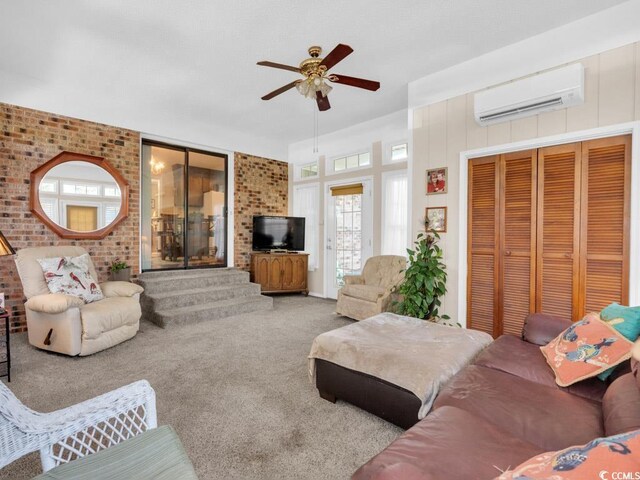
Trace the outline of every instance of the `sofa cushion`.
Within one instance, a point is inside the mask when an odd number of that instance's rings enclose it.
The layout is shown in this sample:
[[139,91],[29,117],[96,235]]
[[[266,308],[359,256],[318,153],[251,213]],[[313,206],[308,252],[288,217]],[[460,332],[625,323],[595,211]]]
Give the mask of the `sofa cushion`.
[[502,474],[496,480],[579,480],[594,479],[625,478],[633,479],[638,478],[635,473],[640,471],[640,457],[637,453],[640,448],[640,429],[633,432],[591,440],[587,445],[574,446],[555,452],[548,452],[530,459],[517,467]]
[[363,285],[354,284],[350,285],[346,285],[342,287],[342,293],[347,296],[360,299],[371,302],[377,302],[378,298],[384,295],[385,289],[381,287],[370,285]]
[[84,305],[80,307],[81,317],[83,329],[83,339],[93,339],[97,338],[104,332],[110,331],[125,325],[134,325],[139,321],[141,313],[140,303],[135,297],[110,297],[100,301]]
[[611,367],[619,364],[631,357],[631,349],[633,344],[611,326],[601,320],[598,313],[589,313],[580,321],[574,324],[541,349],[556,376],[556,383],[561,386],[567,386],[584,379],[596,376]]
[[76,296],[81,298],[88,303],[97,301],[104,298],[97,280],[91,276],[89,266],[91,263],[90,256],[86,253],[77,257],[62,257],[44,258],[36,260],[41,264],[44,277],[51,293],[59,293]]
[[353,476],[354,480],[412,479],[435,480],[461,480],[488,479],[496,476],[502,471],[542,451],[539,447],[513,436],[480,418],[465,411],[454,407],[443,407],[432,412],[424,419],[408,430],[385,449],[360,468]]
[[475,360],[475,364],[509,373],[542,385],[563,390],[576,395],[593,400],[601,401],[607,387],[605,383],[595,378],[587,379],[567,387],[560,387],[556,384],[554,373],[537,345],[524,341],[513,335],[502,335],[484,350],[480,354]]
[[172,480],[176,479],[187,480],[197,480],[197,476],[181,442],[174,430],[168,426],[162,426],[145,432],[116,445],[57,467],[36,477],[36,479],[77,480],[89,479],[96,480],[137,479]]
[[434,404],[436,409],[446,405],[460,408],[491,423],[517,437],[539,446],[545,450],[556,450],[574,444],[584,443],[603,434],[601,404],[554,388],[532,382],[511,374],[476,365],[472,365],[459,372],[441,391]]
[[604,396],[602,405],[605,434],[609,436],[634,430],[640,429],[640,391],[633,374],[629,373],[619,378],[612,383]]
[[523,329],[523,340],[536,345],[544,346],[559,335],[563,331],[571,325],[571,321],[550,315],[541,313],[532,313],[526,317]]

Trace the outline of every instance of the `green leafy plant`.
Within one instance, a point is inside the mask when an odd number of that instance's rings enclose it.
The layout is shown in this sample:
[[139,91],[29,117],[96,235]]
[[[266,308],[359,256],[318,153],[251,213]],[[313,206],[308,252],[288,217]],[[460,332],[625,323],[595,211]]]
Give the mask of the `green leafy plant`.
[[130,267],[127,263],[118,259],[115,259],[111,264],[109,268],[111,272],[115,273]]
[[431,229],[426,235],[422,233],[418,234],[414,249],[407,249],[409,257],[404,279],[402,283],[397,287],[396,292],[401,295],[401,300],[395,303],[397,313],[417,318],[430,320],[442,323],[449,324],[449,317],[445,315],[440,316],[438,309],[441,305],[441,298],[446,292],[446,282],[447,278],[446,267],[442,260],[443,254],[442,249],[438,246],[439,234]]

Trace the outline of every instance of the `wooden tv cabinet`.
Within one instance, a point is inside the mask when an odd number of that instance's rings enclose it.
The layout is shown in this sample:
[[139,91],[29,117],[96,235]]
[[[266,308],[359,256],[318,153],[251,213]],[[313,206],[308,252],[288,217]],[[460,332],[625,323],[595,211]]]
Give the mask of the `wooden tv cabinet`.
[[252,282],[260,284],[262,288],[262,293],[282,293],[301,292],[308,296],[307,270],[308,272],[308,254],[304,253],[285,253],[251,252],[251,260],[250,273]]

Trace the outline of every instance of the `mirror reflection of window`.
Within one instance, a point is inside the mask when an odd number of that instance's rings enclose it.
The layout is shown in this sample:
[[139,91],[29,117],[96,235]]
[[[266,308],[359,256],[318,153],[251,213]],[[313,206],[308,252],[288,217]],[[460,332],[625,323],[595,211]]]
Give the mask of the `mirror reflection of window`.
[[83,232],[90,231],[94,231],[98,229],[98,207],[92,207],[72,205],[67,205],[67,228],[70,230]]
[[119,214],[122,202],[121,193],[116,181],[107,171],[92,163],[83,161],[73,161],[60,164],[50,170],[41,181],[38,187],[41,207],[47,217],[57,224],[70,230],[82,232],[98,230],[112,223]]

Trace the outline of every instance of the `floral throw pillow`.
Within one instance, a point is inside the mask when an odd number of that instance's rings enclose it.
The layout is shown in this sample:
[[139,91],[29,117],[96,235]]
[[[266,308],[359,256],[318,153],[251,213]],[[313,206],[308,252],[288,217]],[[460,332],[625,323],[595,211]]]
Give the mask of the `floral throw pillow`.
[[541,351],[555,374],[557,385],[565,387],[571,385],[581,380],[595,376],[629,358],[631,354],[632,343],[610,325],[602,321],[598,313],[589,313],[580,321],[573,324],[545,346],[541,347]]
[[87,303],[95,302],[104,298],[103,294],[97,281],[93,279],[89,271],[89,265],[90,259],[88,253],[77,257],[62,257],[37,259],[41,266],[49,289],[51,293],[61,293],[80,297]]
[[636,478],[636,472],[640,472],[640,430],[603,438],[598,438],[582,446],[575,446],[556,452],[543,453],[528,460],[512,470],[507,470],[495,480],[568,480],[611,479],[616,477],[611,475],[614,471],[620,475],[616,478]]

